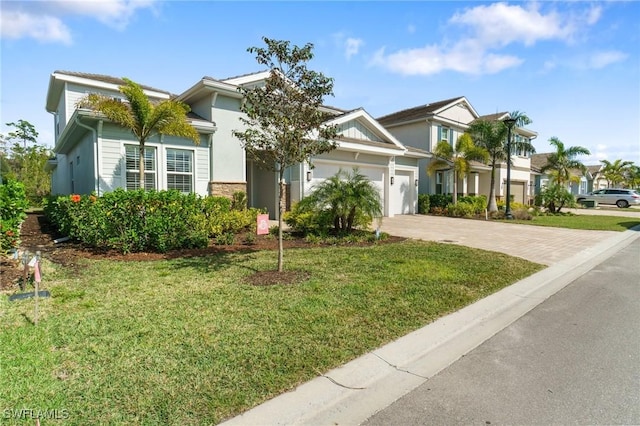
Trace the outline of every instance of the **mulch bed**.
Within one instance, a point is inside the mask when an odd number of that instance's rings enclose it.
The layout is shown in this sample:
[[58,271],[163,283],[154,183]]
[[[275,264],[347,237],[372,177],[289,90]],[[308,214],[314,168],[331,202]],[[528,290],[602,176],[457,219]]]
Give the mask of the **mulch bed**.
[[[99,250],[87,247],[79,243],[69,241],[56,244],[54,240],[65,236],[57,233],[42,213],[29,213],[21,227],[20,236],[21,242],[20,247],[21,251],[27,250],[32,253],[39,251],[44,259],[71,269],[76,268],[78,259],[101,259],[135,261],[147,261],[202,256],[221,253],[231,253],[238,252],[243,253],[264,250],[278,250],[278,239],[272,236],[254,236],[249,244],[244,235],[238,235],[233,245],[217,245],[212,241],[208,247],[201,249],[190,249],[178,250],[162,253],[141,252],[125,254],[112,250]],[[275,271],[260,271],[248,278],[248,282],[253,285],[292,284],[303,281],[308,277],[308,273],[301,271],[285,271],[281,273]],[[18,285],[23,276],[23,267],[20,261],[9,257],[0,255],[0,291],[10,291],[18,289]],[[283,241],[284,249],[318,247],[318,244],[309,243],[301,237],[292,236]],[[395,242],[405,240],[400,237],[390,237],[378,243]],[[356,243],[350,245],[366,246],[372,243]]]

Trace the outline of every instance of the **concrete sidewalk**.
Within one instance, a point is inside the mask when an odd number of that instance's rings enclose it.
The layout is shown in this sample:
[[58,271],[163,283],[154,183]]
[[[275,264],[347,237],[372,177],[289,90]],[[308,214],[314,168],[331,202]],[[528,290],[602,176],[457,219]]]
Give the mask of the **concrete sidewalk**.
[[382,230],[391,234],[425,240],[441,241],[489,250],[502,252],[544,264],[549,267],[488,297],[379,348],[242,414],[222,424],[229,425],[357,425],[409,392],[522,316],[549,297],[609,257],[640,237],[640,226],[626,232],[583,231],[427,216],[399,216],[384,219]]

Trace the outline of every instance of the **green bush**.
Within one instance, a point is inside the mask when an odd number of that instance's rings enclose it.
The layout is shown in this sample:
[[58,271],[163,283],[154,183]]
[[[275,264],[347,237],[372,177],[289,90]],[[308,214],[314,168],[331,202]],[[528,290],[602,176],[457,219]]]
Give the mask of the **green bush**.
[[449,204],[453,202],[452,195],[448,194],[429,194],[429,200],[430,210],[437,209],[445,209]]
[[61,233],[94,247],[115,249],[124,253],[142,251],[165,252],[172,249],[206,247],[208,238],[206,226],[207,222],[203,214],[202,199],[194,194],[185,195],[177,191],[126,191],[119,189],[106,193],[102,197],[73,195],[50,199],[45,206],[45,214]]
[[428,214],[430,210],[430,198],[429,194],[419,194],[418,197],[418,213],[421,214]]
[[473,214],[477,215],[483,213],[487,207],[487,197],[484,195],[478,195],[476,196],[463,196],[458,199],[458,203],[462,203],[470,205],[473,207]]
[[19,229],[20,225],[26,217],[26,210],[29,204],[23,184],[11,179],[0,185],[0,252],[5,253],[12,249],[17,248],[19,243]]
[[474,205],[472,204],[461,202],[454,204],[452,203],[447,206],[446,211],[448,216],[457,217],[473,217],[477,214]]

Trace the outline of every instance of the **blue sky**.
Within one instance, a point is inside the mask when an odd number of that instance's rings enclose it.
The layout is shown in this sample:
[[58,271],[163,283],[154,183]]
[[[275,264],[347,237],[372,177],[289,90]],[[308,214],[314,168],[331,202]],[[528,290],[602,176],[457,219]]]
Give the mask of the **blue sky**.
[[479,114],[518,110],[526,113],[534,122],[528,127],[540,134],[534,142],[537,152],[550,152],[549,138],[556,136],[567,146],[585,146],[593,155],[581,158],[585,164],[598,164],[599,160],[630,160],[640,165],[640,1],[589,2],[575,1],[466,2],[462,1],[357,2],[244,2],[124,0],[70,1],[1,1],[1,73],[0,132],[7,133],[5,123],[24,119],[35,125],[42,143],[53,146],[53,119],[44,107],[50,73],[62,70],[112,75],[180,94],[205,75],[220,79],[262,70],[246,48],[263,45],[261,37],[289,40],[295,45],[313,44],[315,57],[309,66],[335,79],[334,96],[325,103],[345,109],[363,107],[375,118],[398,110],[465,95]]

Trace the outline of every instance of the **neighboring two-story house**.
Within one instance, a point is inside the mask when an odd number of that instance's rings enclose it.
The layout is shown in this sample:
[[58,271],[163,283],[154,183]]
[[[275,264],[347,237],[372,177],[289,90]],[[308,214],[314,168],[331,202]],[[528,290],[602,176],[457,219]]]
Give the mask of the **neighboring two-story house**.
[[[200,134],[200,144],[195,145],[189,140],[161,135],[145,142],[145,181],[148,187],[160,190],[173,189],[205,195],[229,195],[239,190],[246,191],[250,207],[266,208],[274,219],[277,213],[278,188],[276,174],[258,168],[246,154],[240,141],[232,135],[232,130],[242,130],[239,86],[260,84],[268,75],[268,71],[222,80],[204,77],[178,95],[143,85],[144,92],[153,100],[176,99],[190,105],[189,121]],[[118,87],[125,81],[109,76],[56,70],[50,77],[45,109],[54,115],[55,138],[54,159],[49,162],[52,173],[52,194],[99,194],[119,188],[136,189],[139,183],[139,161],[138,142],[128,130],[112,123],[103,116],[87,109],[77,108],[78,101],[88,94],[94,92],[123,99]],[[311,158],[312,168],[306,162],[290,167],[286,172],[289,202],[295,202],[311,192],[315,184],[343,169],[357,168],[371,180],[381,193],[384,216],[416,213],[419,182],[419,162],[431,156],[426,150],[405,145],[363,109],[345,110],[323,107],[334,116],[327,123],[338,125],[337,150]]]
[[[447,141],[453,145],[456,141],[468,128],[474,120],[503,120],[509,117],[507,112],[480,116],[465,97],[457,97],[403,110],[380,117],[377,120],[404,144],[431,153],[439,141]],[[511,168],[511,194],[515,202],[528,204],[532,198],[534,193],[529,152],[518,152],[514,149]],[[420,178],[419,193],[444,194],[453,192],[453,172],[450,168],[436,171],[434,175],[428,175],[427,168],[431,157],[426,157],[419,161]],[[457,194],[464,195],[490,194],[491,166],[473,162],[469,173],[462,179],[458,181]],[[506,196],[506,179],[507,171],[506,162],[497,166],[495,172],[495,194],[498,199]],[[538,134],[525,128],[515,128],[512,133],[512,141],[524,140],[531,142]]]

